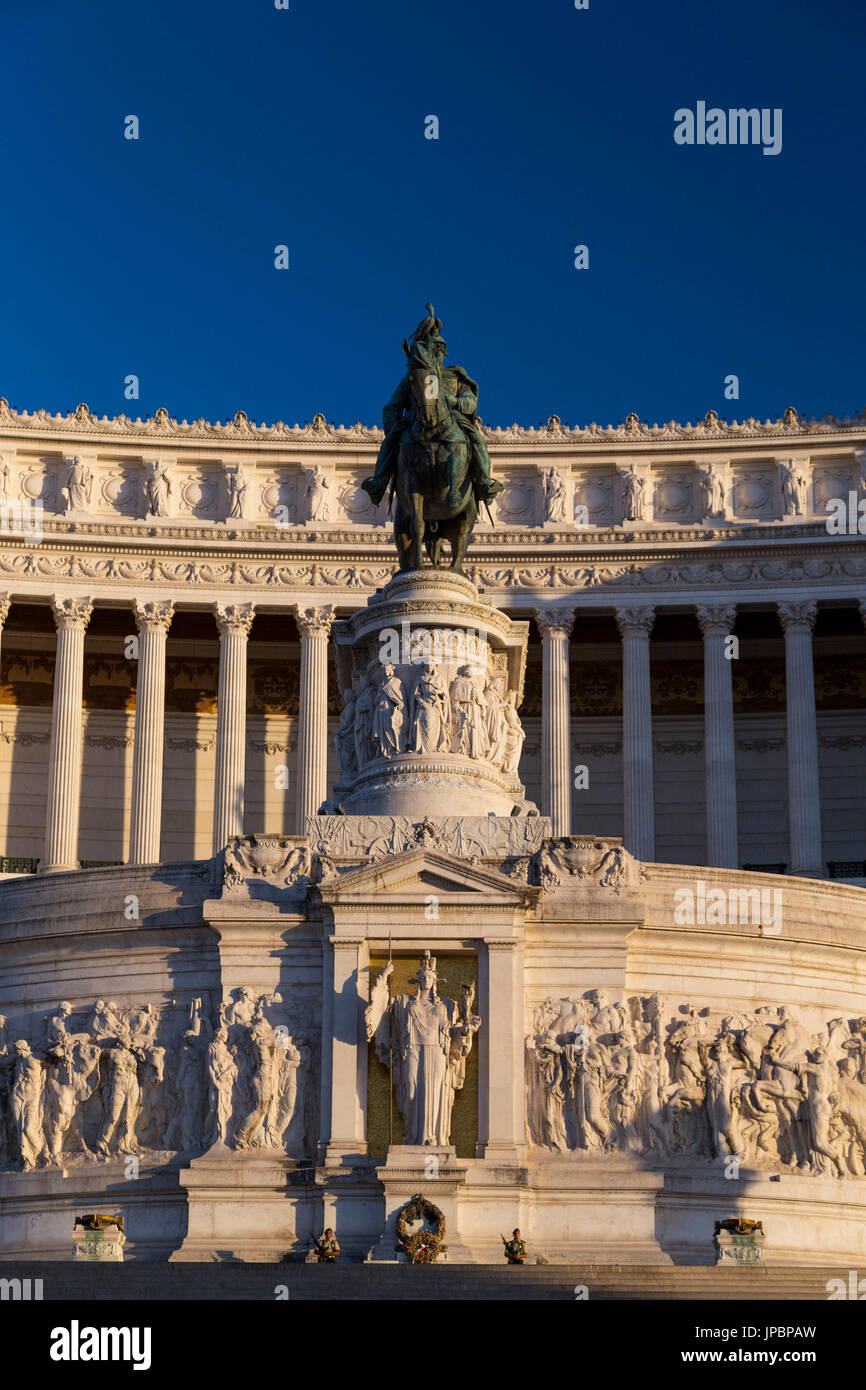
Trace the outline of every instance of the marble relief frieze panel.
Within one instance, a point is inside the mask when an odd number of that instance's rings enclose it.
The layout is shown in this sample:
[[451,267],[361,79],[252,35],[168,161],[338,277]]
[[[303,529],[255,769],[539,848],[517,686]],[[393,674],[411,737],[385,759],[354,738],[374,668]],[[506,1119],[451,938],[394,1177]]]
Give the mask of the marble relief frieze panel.
[[746,519],[768,518],[780,514],[780,503],[777,495],[778,483],[775,468],[769,462],[764,466],[731,466],[731,492],[732,508],[735,516]]
[[694,469],[661,469],[654,478],[653,515],[656,521],[691,522],[698,519],[701,509],[698,504],[697,491],[697,479]]

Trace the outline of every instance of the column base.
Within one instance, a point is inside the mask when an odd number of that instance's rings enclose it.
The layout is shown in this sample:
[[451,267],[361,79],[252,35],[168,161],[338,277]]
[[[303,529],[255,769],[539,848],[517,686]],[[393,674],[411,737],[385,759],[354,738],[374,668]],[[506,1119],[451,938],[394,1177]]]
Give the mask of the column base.
[[366,1141],[350,1140],[331,1140],[324,1151],[321,1161],[321,1166],[328,1170],[352,1167],[369,1164]]

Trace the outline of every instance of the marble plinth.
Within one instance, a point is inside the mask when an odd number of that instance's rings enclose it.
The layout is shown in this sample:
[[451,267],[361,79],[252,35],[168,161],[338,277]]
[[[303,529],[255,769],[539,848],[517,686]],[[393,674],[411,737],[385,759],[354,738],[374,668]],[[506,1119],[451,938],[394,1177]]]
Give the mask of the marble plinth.
[[451,572],[429,569],[398,574],[350,618],[333,623],[337,669],[346,704],[336,738],[340,774],[331,802],[350,814],[425,816],[521,814],[533,808],[516,773],[524,735],[516,712],[522,698],[528,631],[527,622],[514,622],[482,599],[469,579]]

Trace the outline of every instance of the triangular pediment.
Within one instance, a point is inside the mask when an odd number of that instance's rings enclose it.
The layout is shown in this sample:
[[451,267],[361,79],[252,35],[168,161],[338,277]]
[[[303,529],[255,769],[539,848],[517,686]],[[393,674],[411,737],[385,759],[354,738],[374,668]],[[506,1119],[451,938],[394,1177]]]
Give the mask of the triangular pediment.
[[319,889],[324,902],[343,902],[388,898],[421,901],[430,893],[469,899],[513,905],[528,905],[541,891],[502,873],[495,867],[481,867],[441,851],[423,848],[391,856],[385,856],[372,863],[351,869],[323,883]]

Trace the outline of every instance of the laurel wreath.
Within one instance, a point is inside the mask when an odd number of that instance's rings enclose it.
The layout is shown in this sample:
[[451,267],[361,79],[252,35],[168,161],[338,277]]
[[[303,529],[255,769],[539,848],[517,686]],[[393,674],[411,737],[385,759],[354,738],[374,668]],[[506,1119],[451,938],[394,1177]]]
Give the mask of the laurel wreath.
[[[397,1222],[397,1234],[398,1248],[408,1256],[410,1263],[434,1263],[444,1247],[445,1219],[440,1209],[422,1195],[416,1195],[399,1212]],[[423,1229],[410,1233],[407,1228],[420,1220],[426,1221],[433,1229]]]

